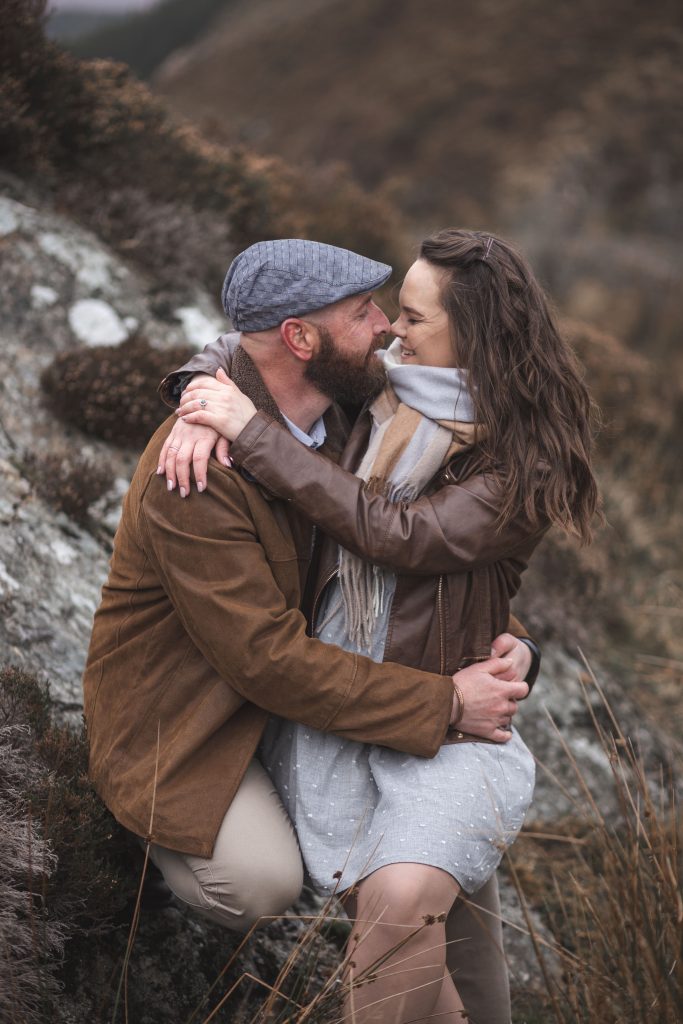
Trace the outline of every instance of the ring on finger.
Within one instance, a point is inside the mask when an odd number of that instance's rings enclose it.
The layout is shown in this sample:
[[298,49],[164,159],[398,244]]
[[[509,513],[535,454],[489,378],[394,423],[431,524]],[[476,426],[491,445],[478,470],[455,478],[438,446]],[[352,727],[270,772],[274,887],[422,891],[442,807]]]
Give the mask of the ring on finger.
[[202,409],[204,409],[207,407],[208,403],[206,399],[203,398],[199,400],[199,404]]

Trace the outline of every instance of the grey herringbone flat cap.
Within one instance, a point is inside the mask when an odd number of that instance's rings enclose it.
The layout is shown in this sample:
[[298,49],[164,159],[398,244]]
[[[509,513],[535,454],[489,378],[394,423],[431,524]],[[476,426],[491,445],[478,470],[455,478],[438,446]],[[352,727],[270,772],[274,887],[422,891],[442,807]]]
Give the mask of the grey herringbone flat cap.
[[393,268],[344,249],[313,241],[297,239],[283,239],[256,243],[237,256],[229,267],[222,289],[222,300],[225,311],[236,329],[242,331],[260,331],[276,326],[289,317],[303,315],[359,293],[370,292],[382,285],[390,275]]

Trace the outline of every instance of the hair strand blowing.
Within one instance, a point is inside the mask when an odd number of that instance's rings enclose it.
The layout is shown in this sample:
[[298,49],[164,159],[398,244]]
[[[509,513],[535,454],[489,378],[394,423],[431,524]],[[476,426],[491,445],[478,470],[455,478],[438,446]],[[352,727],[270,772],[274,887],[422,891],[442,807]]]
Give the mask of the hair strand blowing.
[[591,522],[599,506],[598,488],[591,466],[591,452],[598,411],[588,393],[579,363],[569,344],[560,336],[548,300],[524,257],[508,243],[490,234],[447,228],[422,241],[419,256],[442,272],[442,301],[449,317],[458,366],[468,371],[479,434],[477,443],[481,471],[488,473],[503,496],[499,526],[522,513],[531,522],[555,524],[587,544],[592,538]]

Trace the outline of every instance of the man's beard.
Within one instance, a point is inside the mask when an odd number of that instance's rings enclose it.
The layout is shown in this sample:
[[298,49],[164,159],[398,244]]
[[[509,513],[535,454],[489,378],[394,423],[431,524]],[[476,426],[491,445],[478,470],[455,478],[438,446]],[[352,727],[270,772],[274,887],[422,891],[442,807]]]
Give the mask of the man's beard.
[[317,387],[326,396],[344,405],[359,405],[376,396],[386,384],[386,374],[382,363],[377,359],[374,349],[370,350],[365,357],[352,356],[339,350],[330,331],[322,325],[316,325],[320,339],[320,349],[307,363],[304,375],[306,379]]

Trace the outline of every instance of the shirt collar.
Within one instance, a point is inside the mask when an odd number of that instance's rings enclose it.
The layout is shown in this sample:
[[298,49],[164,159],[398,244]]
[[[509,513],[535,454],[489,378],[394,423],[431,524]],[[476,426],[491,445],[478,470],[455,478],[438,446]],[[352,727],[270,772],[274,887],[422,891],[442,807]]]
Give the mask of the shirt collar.
[[322,416],[312,426],[309,435],[303,431],[283,414],[281,414],[286,425],[294,437],[307,447],[314,449],[320,448],[324,443],[326,439],[326,430]]

